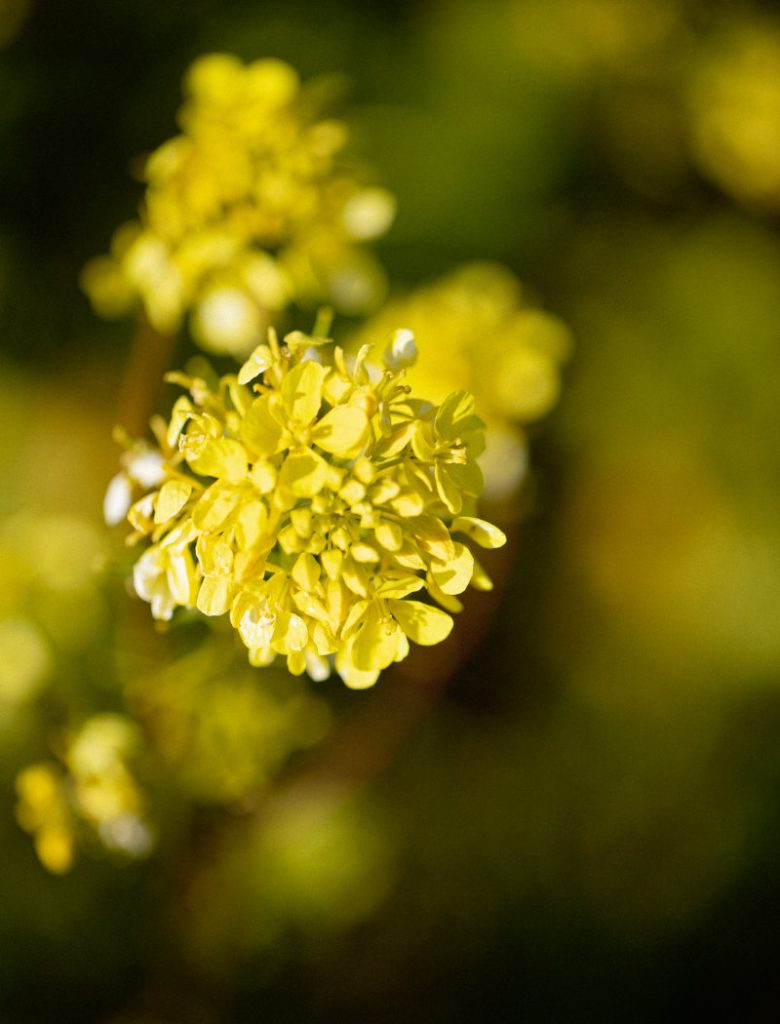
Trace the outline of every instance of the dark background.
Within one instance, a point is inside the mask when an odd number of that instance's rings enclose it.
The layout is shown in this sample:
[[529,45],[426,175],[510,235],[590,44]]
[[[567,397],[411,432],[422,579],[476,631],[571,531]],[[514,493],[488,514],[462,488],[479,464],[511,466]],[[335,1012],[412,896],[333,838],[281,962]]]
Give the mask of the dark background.
[[[668,1021],[706,1010],[709,1020],[771,1020],[775,1000],[780,826],[780,635],[778,386],[780,382],[780,135],[780,64],[755,53],[780,53],[780,27],[767,6],[642,0],[502,0],[399,3],[43,0],[0,4],[0,412],[0,502],[6,551],[19,523],[78,517],[100,538],[99,501],[114,464],[112,409],[132,335],[132,325],[97,321],[77,286],[81,267],[138,206],[137,158],[174,133],[182,72],[196,55],[213,51],[288,59],[304,76],[341,71],[353,82],[345,109],[355,141],[399,199],[399,217],[378,251],[395,285],[414,285],[472,259],[496,259],[512,268],[540,303],[570,323],[577,345],[558,408],[534,431],[532,476],[506,589],[488,636],[442,694],[407,728],[399,727],[390,678],[378,704],[328,683],[325,695],[359,764],[348,787],[329,786],[329,765],[254,821],[216,803],[170,797],[160,850],[144,864],[117,864],[89,850],[66,877],[48,876],[14,819],[13,775],[26,763],[49,755],[47,729],[70,709],[111,703],[128,678],[116,648],[151,627],[144,615],[128,625],[121,583],[99,598],[99,625],[81,645],[71,642],[77,616],[67,603],[45,621],[59,655],[46,691],[23,704],[0,692],[0,894],[0,1020],[147,1024],[268,1020],[276,1022]],[[361,730],[400,730],[380,771],[360,771]],[[0,618],[37,605],[14,568],[0,601]],[[33,529],[13,556],[29,568],[48,563],[45,543]],[[706,118],[723,107],[714,143]],[[72,547],[62,564],[87,556]]]

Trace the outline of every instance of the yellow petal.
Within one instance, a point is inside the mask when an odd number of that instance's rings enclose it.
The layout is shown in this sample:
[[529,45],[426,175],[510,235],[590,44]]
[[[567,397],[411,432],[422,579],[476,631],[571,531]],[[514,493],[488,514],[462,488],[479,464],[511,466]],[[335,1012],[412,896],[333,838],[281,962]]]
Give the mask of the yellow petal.
[[319,492],[323,487],[327,474],[327,465],[324,460],[310,449],[306,449],[302,451],[290,454],[285,461],[279,474],[279,487],[289,491],[297,497],[311,497]]
[[378,506],[390,501],[398,495],[401,489],[397,481],[388,476],[383,476],[372,486],[370,496],[372,503]]
[[507,539],[503,531],[496,526],[486,521],[472,517],[459,517],[454,520],[451,528],[453,532],[461,532],[472,539],[481,546],[487,548],[497,548],[503,546]]
[[369,594],[369,577],[365,570],[351,558],[346,558],[343,564],[342,573],[343,581],[349,589],[358,596],[365,597]]
[[287,668],[291,675],[300,676],[306,669],[306,657],[303,651],[298,650],[290,653],[287,657]]
[[237,604],[240,613],[240,617],[237,627],[240,635],[247,647],[251,649],[266,649],[270,643],[275,628],[275,617],[265,605],[253,602],[251,598],[244,602],[239,596]]
[[174,403],[167,432],[167,442],[170,448],[175,448],[184,425],[190,417],[193,411],[192,405],[186,396],[180,396]]
[[36,836],[34,841],[37,855],[45,868],[54,874],[64,874],[72,865],[75,854],[74,838],[70,829],[60,825],[54,825],[43,828]]
[[329,580],[335,581],[339,579],[343,562],[344,556],[342,552],[336,549],[328,549],[327,551],[323,551],[320,557],[320,561]]
[[433,461],[435,450],[435,441],[431,425],[422,421],[416,421],[414,431],[411,439],[412,449],[415,455],[421,462],[428,463]]
[[207,575],[226,575],[231,571],[233,560],[233,550],[230,544],[220,535],[203,533],[197,538],[196,551],[197,557],[203,571]]
[[440,498],[450,513],[455,514],[459,513],[463,504],[461,492],[457,485],[450,475],[449,467],[437,462],[435,466],[435,481],[438,494]]
[[365,486],[359,481],[351,477],[339,490],[339,496],[350,506],[355,505],[363,501],[366,491]]
[[190,607],[193,602],[194,591],[196,586],[195,569],[189,547],[182,551],[169,554],[167,577],[168,586],[173,599],[180,605]]
[[368,420],[363,411],[352,406],[341,405],[331,409],[317,424],[312,432],[312,441],[325,451],[344,457],[354,453],[362,444],[367,434]]
[[462,544],[454,543],[455,557],[445,562],[432,562],[430,571],[437,585],[445,594],[454,595],[462,593],[468,586],[474,570],[474,557],[469,548]]
[[375,537],[378,543],[386,550],[392,552],[396,552],[401,549],[403,541],[403,534],[401,526],[399,524],[386,520],[381,520],[375,529]]
[[445,562],[455,558],[455,548],[449,531],[443,522],[435,516],[429,515],[422,515],[417,517],[412,525],[413,532],[421,548],[440,562]]
[[379,676],[379,671],[361,671],[355,666],[352,660],[351,642],[343,646],[337,655],[336,662],[336,669],[346,685],[350,688],[358,690],[369,688],[375,684]]
[[289,613],[278,618],[272,646],[281,653],[287,654],[304,649],[308,640],[308,631],[305,621],[299,616],[294,613]]
[[481,591],[489,591],[493,589],[493,582],[477,558],[474,559],[474,570],[471,582],[472,587]]
[[409,444],[416,430],[416,425],[417,421],[411,420],[399,426],[394,428],[390,436],[379,445],[376,450],[377,456],[388,459],[395,457]]
[[155,505],[154,523],[159,524],[166,523],[177,515],[186,503],[192,491],[192,486],[189,482],[181,480],[168,480],[160,489]]
[[440,589],[433,578],[429,576],[426,582],[426,588],[430,597],[439,605],[449,612],[455,614],[462,612],[464,607],[461,601],[457,597],[446,594]]
[[262,455],[272,455],[283,448],[286,434],[281,423],[275,414],[278,410],[278,397],[273,395],[263,395],[253,401],[242,422],[240,432],[242,440],[246,443],[253,452]]
[[369,607],[368,601],[358,601],[351,606],[342,627],[342,634],[346,639],[350,636],[361,622]]
[[382,575],[382,583],[374,590],[377,597],[401,599],[412,593],[420,590],[424,585],[424,580],[414,575],[400,573],[393,575],[388,573]]
[[291,419],[300,424],[310,424],[315,418],[322,402],[322,386],[326,371],[321,364],[311,360],[304,360],[287,374],[282,384],[281,395],[287,412]]
[[237,506],[241,492],[237,489],[224,484],[220,481],[214,484],[205,491],[198,500],[192,511],[192,522],[198,530],[212,531],[221,527]]
[[364,622],[352,641],[352,660],[355,667],[361,671],[380,671],[396,660],[400,649],[400,638],[403,634],[395,621],[382,618],[377,611],[372,608],[365,617]]
[[458,391],[447,396],[440,406],[435,419],[435,430],[445,438],[453,439],[465,432],[483,426],[482,421],[474,415],[475,402],[472,394],[467,391]]
[[422,496],[414,491],[406,491],[391,500],[390,504],[393,510],[400,516],[404,518],[408,518],[418,516],[422,513],[425,507],[425,502]]
[[313,591],[319,582],[320,576],[320,569],[319,564],[315,558],[310,554],[306,553],[301,553],[297,559],[293,567],[291,574],[295,582],[303,589],[307,591]]
[[368,564],[377,563],[380,559],[380,554],[374,547],[366,543],[356,543],[351,546],[350,554],[356,562]]
[[275,467],[271,463],[264,460],[259,460],[253,465],[248,478],[261,494],[268,494],[275,488],[277,477],[277,472]]
[[286,554],[298,553],[304,551],[304,541],[297,532],[292,525],[288,525],[278,533],[277,538],[279,545]]
[[209,576],[204,578],[201,584],[197,600],[197,608],[204,614],[208,616],[220,616],[229,610],[233,594],[233,585],[229,577],[219,576]]
[[311,510],[308,506],[304,506],[291,510],[290,515],[291,523],[296,533],[302,538],[306,538],[310,536],[312,532],[312,517]]
[[328,623],[329,619],[328,613],[321,601],[315,597],[303,590],[298,590],[293,595],[293,600],[299,611],[313,619],[324,623]]
[[187,460],[194,471],[201,475],[224,479],[232,483],[239,483],[245,479],[247,474],[247,454],[243,445],[238,441],[224,437],[210,440],[197,457]]
[[420,602],[407,600],[388,600],[387,604],[396,620],[406,635],[415,642],[422,645],[434,645],[444,640],[452,630],[454,622],[450,615],[438,609]]
[[264,533],[268,518],[267,508],[264,502],[260,500],[243,501],[240,506],[236,521],[236,540],[240,548],[245,551],[256,545]]
[[262,344],[257,346],[241,368],[238,375],[238,380],[239,384],[244,385],[248,383],[271,366],[273,362],[273,356],[269,346]]

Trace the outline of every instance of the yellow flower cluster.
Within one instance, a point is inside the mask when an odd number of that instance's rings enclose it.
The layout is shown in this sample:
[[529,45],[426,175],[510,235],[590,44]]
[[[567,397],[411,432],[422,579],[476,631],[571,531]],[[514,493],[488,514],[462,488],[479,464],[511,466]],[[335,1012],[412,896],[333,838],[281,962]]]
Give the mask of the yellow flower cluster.
[[114,236],[110,255],[89,262],[81,280],[97,311],[105,316],[123,315],[139,300],[151,324],[162,333],[173,333],[188,312],[195,340],[208,350],[244,355],[263,339],[267,325],[292,302],[307,304],[327,300],[346,313],[363,313],[381,300],[385,287],[383,272],[361,244],[386,232],[395,214],[394,198],[385,190],[360,184],[342,157],[348,134],[344,122],[319,117],[316,86],[302,86],[294,69],[279,60],[265,59],[245,65],[233,56],[215,54],[201,57],[191,66],[185,80],[185,102],[178,118],[183,132],[159,147],[146,162],[144,173],[147,189],[138,220],[122,226]]
[[727,192],[744,202],[759,205],[773,211],[780,209],[780,24],[774,20],[733,26],[713,43],[704,56],[693,78],[689,94],[693,154],[702,170]]
[[463,388],[473,393],[486,424],[486,450],[480,461],[485,479],[485,498],[498,501],[511,495],[523,478],[527,462],[525,434],[521,427],[547,413],[557,400],[560,387],[560,367],[571,346],[570,330],[558,319],[525,303],[520,283],[510,271],[496,263],[467,264],[438,281],[386,305],[381,312],[369,320],[354,338],[356,346],[389,334],[395,324],[406,323],[420,343],[420,357],[409,373],[411,386],[438,402],[452,390]]
[[[350,367],[337,347],[330,367],[322,359],[324,339],[289,333],[280,345],[272,329],[265,344],[259,345],[237,373],[212,382],[176,373],[168,376],[190,391],[175,402],[169,424],[157,423],[165,481],[133,505],[127,515],[135,531],[130,541],[149,536],[152,542],[134,565],[134,586],[158,619],[169,619],[177,606],[196,607],[208,617],[229,613],[254,665],[268,665],[280,654],[291,672],[319,679],[328,676],[332,659],[343,680],[354,689],[373,685],[382,669],[407,656],[410,641],[433,645],[448,636],[460,605],[457,597],[468,585],[491,586],[467,541],[493,548],[506,542],[500,529],[469,514],[483,483],[475,458],[483,448],[483,423],[474,413],[474,398],[464,390],[451,394],[438,406],[413,397],[403,379],[415,349],[407,331],[398,331],[385,354],[385,369],[371,372],[363,348]],[[408,596],[423,590],[447,611]]]
[[134,858],[145,856],[153,847],[153,837],[145,819],[145,800],[129,768],[129,763],[141,744],[137,725],[121,715],[100,714],[89,718],[67,742],[63,757],[64,767],[55,762],[41,762],[29,766],[17,776],[17,817],[21,827],[33,835],[37,854],[42,864],[51,872],[59,874],[68,870],[74,861],[80,833],[84,828],[107,850]]

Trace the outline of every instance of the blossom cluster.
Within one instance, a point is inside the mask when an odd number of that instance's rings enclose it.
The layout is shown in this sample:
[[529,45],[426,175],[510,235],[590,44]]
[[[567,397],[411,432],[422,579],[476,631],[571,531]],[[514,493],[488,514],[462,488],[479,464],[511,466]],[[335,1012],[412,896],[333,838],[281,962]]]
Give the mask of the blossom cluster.
[[[267,344],[259,345],[237,373],[212,381],[176,373],[168,377],[189,391],[175,402],[169,422],[156,424],[162,466],[159,484],[130,506],[131,540],[152,540],[134,566],[134,587],[157,619],[170,620],[176,607],[196,608],[209,617],[229,614],[255,665],[268,665],[280,654],[292,673],[325,679],[332,665],[351,688],[370,687],[385,668],[409,654],[409,640],[429,646],[447,638],[461,605],[457,597],[469,584],[488,589],[491,582],[474,556],[471,543],[494,548],[506,542],[502,531],[472,514],[483,482],[476,458],[484,448],[483,423],[475,414],[473,396],[463,390],[451,393],[438,406],[414,396],[403,378],[417,353],[410,331],[397,331],[385,353],[382,371],[369,367],[365,346],[350,365],[337,346],[329,366],[323,358],[327,340],[294,332],[281,343],[270,329]],[[436,604],[410,597],[427,594]]]
[[450,391],[464,387],[473,393],[486,424],[486,450],[480,460],[485,479],[485,498],[499,501],[511,496],[523,478],[527,462],[524,426],[547,413],[557,400],[560,387],[560,368],[571,346],[570,331],[557,317],[536,308],[527,301],[519,281],[507,268],[495,263],[471,263],[432,283],[387,304],[355,334],[355,346],[387,334],[398,322],[409,326],[419,342],[419,358],[409,372],[409,383],[435,401],[442,401]]
[[716,35],[709,47],[704,49],[689,86],[686,104],[690,122],[692,155],[702,171],[728,193],[750,206],[776,213],[780,207],[780,30],[776,21],[737,21],[722,38]]
[[51,872],[59,874],[68,870],[75,859],[80,833],[88,832],[93,842],[123,857],[138,858],[147,855],[154,845],[154,838],[146,819],[146,801],[131,770],[131,763],[141,745],[140,731],[135,723],[120,714],[102,713],[88,718],[75,733],[63,738],[62,765],[52,760],[28,765],[17,777],[17,817],[21,826],[34,836],[35,847],[41,861]]
[[185,101],[178,118],[183,132],[162,145],[147,159],[143,173],[147,188],[139,219],[120,227],[113,237],[110,255],[90,261],[81,280],[97,311],[105,316],[122,315],[139,302],[152,325],[162,333],[174,333],[188,313],[195,340],[208,350],[245,355],[262,340],[266,329],[291,302],[306,304],[325,300],[347,313],[363,313],[381,300],[386,285],[381,270],[362,244],[384,233],[394,218],[395,199],[383,189],[362,184],[343,155],[348,136],[344,122],[320,116],[317,84],[302,85],[293,67],[269,58],[245,65],[232,55],[212,54],[196,59],[185,78]]

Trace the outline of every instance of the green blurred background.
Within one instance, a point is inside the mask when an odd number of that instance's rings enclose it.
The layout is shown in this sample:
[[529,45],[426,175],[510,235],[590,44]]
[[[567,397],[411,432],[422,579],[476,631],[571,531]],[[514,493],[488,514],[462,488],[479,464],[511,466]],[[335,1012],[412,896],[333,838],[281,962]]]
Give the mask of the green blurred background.
[[[668,1021],[716,1004],[713,1020],[773,1020],[780,858],[780,420],[780,28],[771,6],[679,0],[286,1],[0,0],[0,410],[2,620],[32,622],[43,661],[25,682],[0,669],[0,1021],[153,1024],[248,1022]],[[507,581],[489,633],[443,692],[420,699],[413,683],[388,676],[373,694],[347,693],[341,684],[273,682],[296,730],[292,760],[263,748],[264,735],[230,737],[256,699],[254,673],[211,659],[214,707],[193,711],[212,728],[186,775],[152,787],[161,840],[149,860],[129,864],[88,849],[68,875],[48,875],[14,817],[14,776],[25,764],[51,756],[52,729],[72,716],[125,708],[136,678],[147,678],[164,655],[171,667],[143,695],[147,726],[184,707],[187,651],[205,641],[196,623],[160,638],[144,608],[128,600],[119,571],[98,587],[91,568],[113,563],[99,508],[117,456],[109,433],[132,326],[98,321],[77,288],[80,269],[136,209],[141,190],[127,170],[173,132],[183,70],[198,54],[214,51],[288,59],[305,77],[337,70],[352,81],[346,111],[357,143],[398,198],[399,219],[378,250],[394,283],[415,285],[472,259],[502,260],[540,303],[569,322],[577,344],[557,410],[533,431],[531,473]],[[231,806],[231,786],[245,758],[249,776],[269,775],[262,797]],[[319,687],[316,707],[300,691]]]

